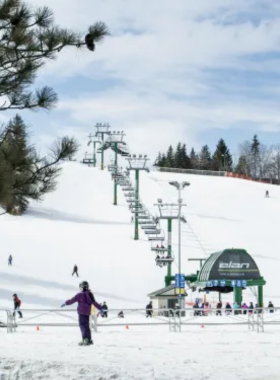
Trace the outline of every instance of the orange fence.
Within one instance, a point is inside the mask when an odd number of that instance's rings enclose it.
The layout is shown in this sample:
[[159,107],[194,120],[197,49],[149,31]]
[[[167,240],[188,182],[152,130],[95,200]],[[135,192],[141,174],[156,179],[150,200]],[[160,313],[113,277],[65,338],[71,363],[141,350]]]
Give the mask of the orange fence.
[[227,172],[226,171],[225,176],[228,177],[243,179],[248,180],[261,183],[272,184],[278,185],[278,183],[272,183],[274,182],[270,179],[263,179],[253,178],[250,176],[240,174],[231,172]]

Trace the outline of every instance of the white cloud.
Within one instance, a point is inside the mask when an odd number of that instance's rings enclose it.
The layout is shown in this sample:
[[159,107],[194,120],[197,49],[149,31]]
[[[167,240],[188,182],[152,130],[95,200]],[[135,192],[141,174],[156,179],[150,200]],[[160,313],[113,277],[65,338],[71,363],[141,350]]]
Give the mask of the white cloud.
[[[49,0],[48,5],[55,11],[57,22],[65,26],[83,30],[90,24],[98,20],[105,20],[113,34],[102,45],[98,46],[94,54],[86,51],[76,53],[69,49],[61,53],[58,60],[48,65],[44,70],[42,80],[49,80],[53,83],[67,79],[68,83],[73,82],[73,90],[59,96],[62,100],[58,109],[70,115],[72,128],[84,132],[97,121],[109,121],[115,128],[127,131],[127,139],[134,150],[142,150],[142,143],[149,154],[153,150],[165,149],[168,144],[184,139],[194,145],[198,144],[198,137],[202,130],[211,133],[211,128],[230,128],[237,123],[255,123],[260,129],[270,131],[280,131],[278,122],[280,114],[278,105],[275,101],[277,92],[264,81],[258,89],[253,79],[248,84],[245,77],[243,84],[235,78],[235,73],[241,70],[249,70],[257,75],[264,74],[271,69],[275,74],[279,74],[279,59],[275,57],[265,62],[258,62],[248,59],[248,55],[274,53],[280,53],[279,33],[280,21],[280,6],[271,0],[177,0],[173,3],[169,0],[158,0],[137,2],[126,0],[82,0],[71,0],[66,4],[65,0]],[[120,83],[113,89],[95,90],[93,81],[91,94],[77,94],[75,90],[75,75],[85,76],[89,82],[96,78],[117,79]],[[215,75],[215,82],[207,70],[229,70],[226,74]],[[263,101],[258,100],[263,88],[267,97]],[[33,0],[34,5],[44,5],[46,0]],[[248,88],[257,90],[248,97],[246,92]],[[203,143],[207,143],[207,134],[203,134]]]

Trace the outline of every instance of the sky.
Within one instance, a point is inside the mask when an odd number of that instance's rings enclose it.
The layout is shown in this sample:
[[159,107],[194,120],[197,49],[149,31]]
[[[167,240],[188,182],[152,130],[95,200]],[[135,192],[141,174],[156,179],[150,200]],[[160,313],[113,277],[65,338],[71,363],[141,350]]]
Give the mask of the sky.
[[[33,5],[47,5],[54,11],[57,24],[84,32],[90,24],[101,20],[107,24],[111,34],[93,53],[86,50],[64,49],[55,62],[48,63],[40,72],[36,85],[51,85],[57,92],[61,101],[53,112],[37,112],[25,111],[21,114],[30,126],[34,140],[43,150],[55,138],[66,134],[75,135],[81,143],[81,155],[87,150],[87,136],[95,131],[94,125],[98,122],[110,123],[112,130],[123,130],[126,134],[125,139],[132,153],[148,154],[153,161],[158,151],[166,151],[169,144],[186,143],[188,150],[193,146],[198,149],[207,143],[213,151],[219,138],[223,137],[234,154],[239,143],[257,134],[264,144],[274,144],[280,142],[280,111],[279,106],[280,84],[280,2],[273,0],[157,0],[140,2],[124,0],[71,0],[66,4],[65,0],[28,0]],[[10,113],[1,114],[1,119],[9,118]]]

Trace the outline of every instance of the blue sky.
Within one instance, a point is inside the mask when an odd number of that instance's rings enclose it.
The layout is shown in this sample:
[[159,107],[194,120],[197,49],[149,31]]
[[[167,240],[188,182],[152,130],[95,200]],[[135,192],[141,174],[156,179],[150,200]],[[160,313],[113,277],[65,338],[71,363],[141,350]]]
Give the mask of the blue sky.
[[[135,2],[127,0],[82,0],[70,0],[65,10],[65,0],[30,0],[36,5],[48,5],[54,10],[58,24],[82,31],[93,22],[103,19],[111,30],[111,36],[93,53],[68,49],[60,54],[57,60],[46,65],[40,74],[37,85],[49,84],[58,92],[60,100],[58,108],[50,113],[41,112],[37,113],[26,111],[21,113],[31,126],[34,141],[44,149],[55,137],[67,134],[76,135],[82,146],[81,154],[86,150],[87,137],[96,122],[109,122],[113,129],[123,130],[127,133],[126,140],[133,152],[147,153],[152,156],[154,152],[165,151],[168,145],[181,141],[197,148],[207,143],[213,151],[219,138],[223,137],[234,154],[238,149],[238,144],[257,133],[264,144],[280,144],[280,3],[270,0],[175,0],[159,0]],[[1,115],[4,120],[9,114]]]

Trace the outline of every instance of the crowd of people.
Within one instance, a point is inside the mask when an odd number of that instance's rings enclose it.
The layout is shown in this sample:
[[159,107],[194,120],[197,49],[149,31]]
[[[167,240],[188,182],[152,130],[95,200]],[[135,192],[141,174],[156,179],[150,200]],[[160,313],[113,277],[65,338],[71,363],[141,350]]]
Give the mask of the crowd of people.
[[[256,303],[255,305],[251,301],[248,306],[245,302],[240,305],[235,301],[232,306],[228,301],[223,307],[223,304],[220,300],[216,305],[216,309],[211,307],[211,304],[207,302],[205,303],[195,303],[193,307],[194,309],[194,316],[207,316],[210,314],[218,316],[222,316],[222,311],[224,311],[225,315],[231,315],[229,314],[239,315],[241,314],[246,315],[247,313],[251,314],[256,313],[261,313],[263,308]],[[275,309],[273,303],[270,301],[267,308],[270,313],[274,313]]]

